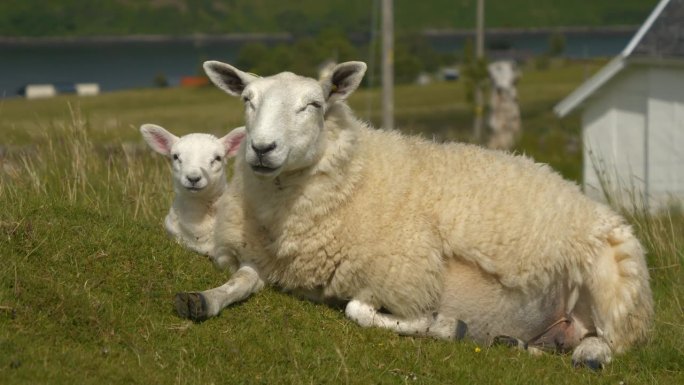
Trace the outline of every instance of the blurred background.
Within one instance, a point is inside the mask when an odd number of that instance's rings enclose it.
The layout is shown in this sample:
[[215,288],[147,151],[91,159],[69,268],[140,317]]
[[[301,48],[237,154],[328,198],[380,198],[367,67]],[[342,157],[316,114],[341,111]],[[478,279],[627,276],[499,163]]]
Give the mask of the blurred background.
[[[47,2],[40,0],[0,1],[0,96],[13,97],[30,83],[57,83],[62,86],[76,82],[97,82],[103,91],[164,85],[179,85],[183,77],[198,74],[200,62],[208,58],[226,61],[260,74],[269,74],[287,69],[312,76],[325,60],[340,61],[354,59],[375,63],[379,61],[380,0],[329,0],[325,1],[233,0],[194,1],[188,0],[59,0]],[[653,0],[542,1],[512,0],[486,3],[487,57],[545,61],[548,56],[581,59],[613,56],[622,49],[657,2]],[[453,70],[439,71],[467,60],[474,36],[476,0],[394,1],[395,51],[395,80],[400,83],[414,82],[424,73],[443,77],[453,76]],[[369,86],[377,84],[376,72],[366,78]]]
[[[167,125],[181,133],[201,131],[217,132],[242,123],[240,104],[223,96],[207,82],[200,65],[207,59],[224,61],[263,76],[287,70],[316,78],[329,64],[350,60],[365,60],[369,68],[362,87],[350,101],[358,116],[378,127],[396,128],[439,140],[458,140],[526,153],[552,166],[569,178],[580,182],[582,172],[581,117],[576,113],[559,120],[552,108],[623,50],[659,2],[655,0],[602,0],[562,1],[510,0],[506,1],[462,0],[385,1],[377,0],[203,0],[104,0],[95,2],[87,0],[24,1],[0,1],[0,94],[5,108],[0,104],[0,130],[5,131],[4,151],[38,141],[48,125],[71,120],[66,104],[79,108],[92,128],[91,137],[104,143],[139,140],[137,126],[148,121]],[[390,89],[392,109],[389,120],[383,106],[383,49],[391,60]],[[391,52],[383,47],[383,20],[393,21]],[[382,3],[392,3],[392,10],[383,12]]]

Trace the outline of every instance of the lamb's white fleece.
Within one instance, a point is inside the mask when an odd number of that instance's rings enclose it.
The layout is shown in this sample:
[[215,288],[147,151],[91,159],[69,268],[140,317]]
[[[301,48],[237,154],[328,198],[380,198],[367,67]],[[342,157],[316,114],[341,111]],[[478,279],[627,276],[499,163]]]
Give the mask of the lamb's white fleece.
[[234,129],[222,138],[218,138],[213,135],[201,133],[188,134],[179,138],[160,126],[145,123],[140,129],[144,139],[152,149],[168,158],[172,165],[173,175],[174,199],[164,222],[168,234],[190,249],[204,255],[214,255],[214,233],[217,204],[228,187],[225,170],[227,159],[234,157],[245,134],[244,126]]

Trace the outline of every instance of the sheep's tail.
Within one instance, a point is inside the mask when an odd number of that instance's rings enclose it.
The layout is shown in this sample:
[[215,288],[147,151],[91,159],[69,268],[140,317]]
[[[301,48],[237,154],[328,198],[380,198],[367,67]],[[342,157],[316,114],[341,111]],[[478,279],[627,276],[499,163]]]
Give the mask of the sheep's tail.
[[649,275],[645,259],[644,249],[633,233],[630,227],[624,224],[616,227],[608,233],[607,240],[608,246],[595,262],[591,268],[588,285],[593,301],[593,310],[597,333],[605,339],[616,353],[623,352],[631,346],[643,342],[647,339],[653,315],[653,303],[651,290],[649,284]]

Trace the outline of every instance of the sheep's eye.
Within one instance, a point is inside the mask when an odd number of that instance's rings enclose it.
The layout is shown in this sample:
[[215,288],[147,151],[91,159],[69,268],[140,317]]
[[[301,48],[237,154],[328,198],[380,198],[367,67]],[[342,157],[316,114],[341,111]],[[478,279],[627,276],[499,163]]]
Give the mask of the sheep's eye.
[[222,159],[220,155],[219,157],[218,154],[213,160],[217,162],[221,162]]
[[307,108],[312,107],[316,109],[320,109],[321,107],[321,103],[314,101],[309,103],[300,109],[299,112],[304,112]]
[[180,160],[179,159],[179,155],[177,154],[173,154],[173,156],[172,156],[174,161]]

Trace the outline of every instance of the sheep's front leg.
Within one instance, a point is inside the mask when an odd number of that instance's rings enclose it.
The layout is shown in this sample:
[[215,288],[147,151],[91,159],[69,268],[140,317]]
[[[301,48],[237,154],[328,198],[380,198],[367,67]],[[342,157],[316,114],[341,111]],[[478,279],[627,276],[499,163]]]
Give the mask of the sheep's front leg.
[[200,243],[194,243],[188,242],[188,243],[184,245],[189,249],[195,252],[204,256],[208,256],[211,257],[214,249],[213,244],[212,244],[208,242]]
[[359,300],[352,300],[347,305],[345,311],[346,316],[356,322],[363,327],[378,327],[388,329],[402,335],[429,337],[441,339],[459,340],[464,338],[467,330],[467,326],[463,321],[450,318],[444,317],[439,314],[431,315],[426,315],[411,319],[404,319],[388,314],[380,313],[372,306]]
[[228,282],[219,287],[201,292],[185,292],[176,294],[175,299],[175,308],[177,313],[180,317],[190,319],[194,321],[203,321],[211,317],[218,315],[222,309],[232,304],[243,300],[264,287],[264,283],[255,269],[248,265],[243,265],[232,275]]

